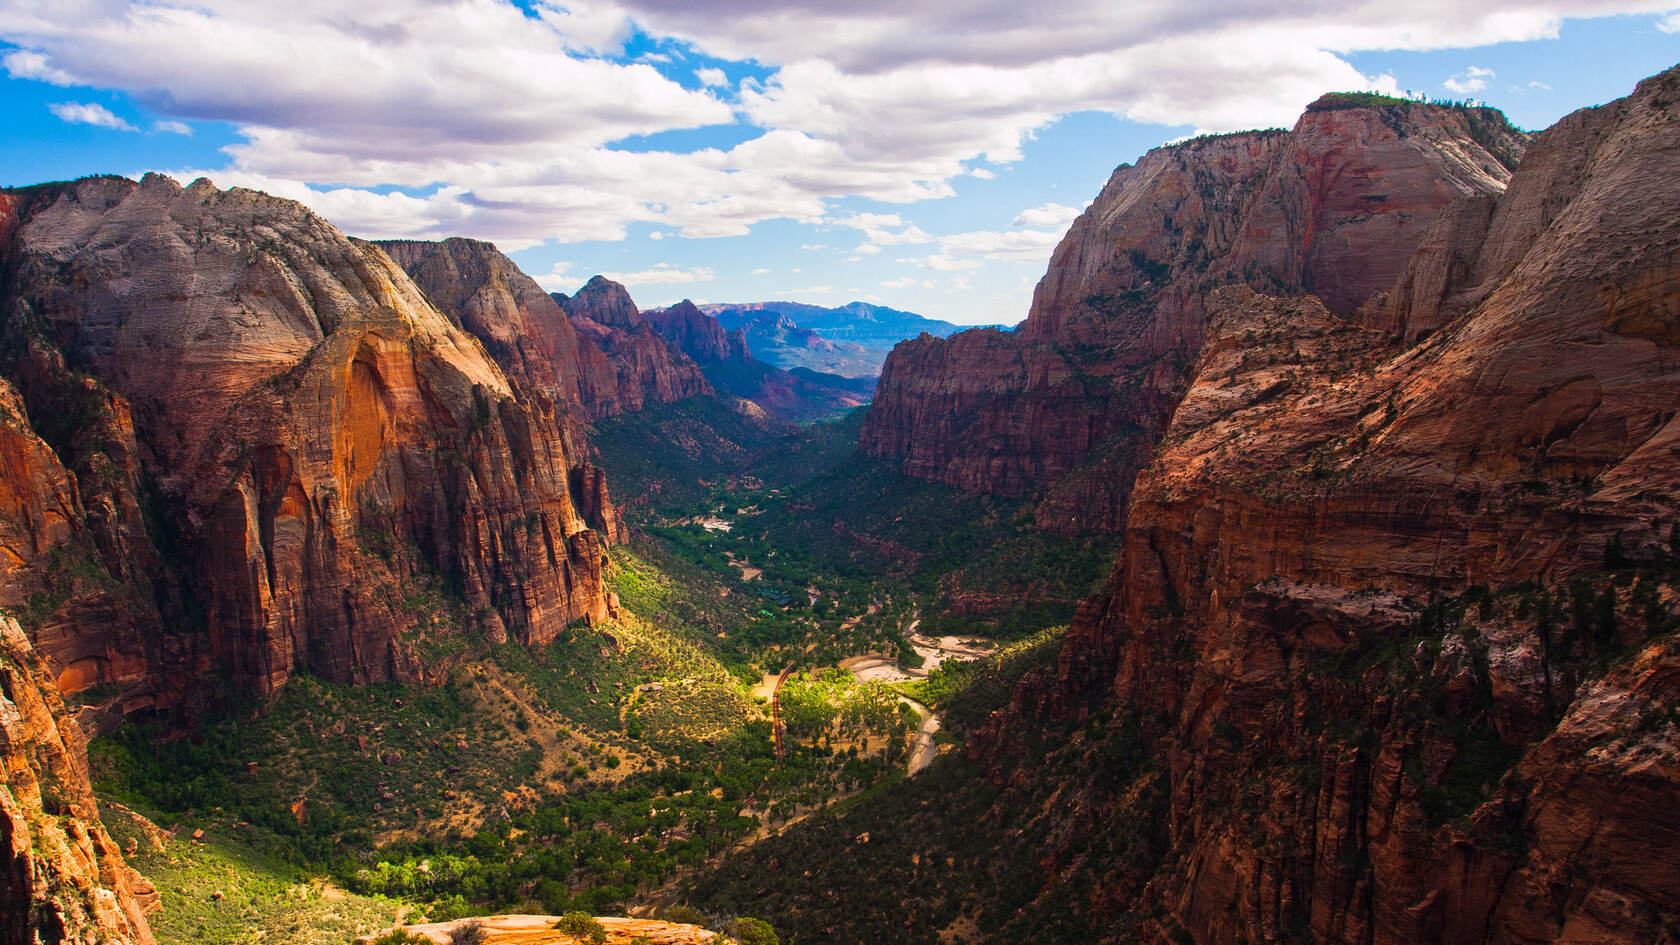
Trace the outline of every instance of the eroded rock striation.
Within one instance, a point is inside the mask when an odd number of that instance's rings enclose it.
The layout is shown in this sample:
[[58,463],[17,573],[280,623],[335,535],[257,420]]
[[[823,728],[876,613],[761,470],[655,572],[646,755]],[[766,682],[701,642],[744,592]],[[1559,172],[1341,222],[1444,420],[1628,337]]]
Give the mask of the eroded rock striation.
[[[451,258],[481,279],[458,295],[455,321],[441,312],[384,251],[352,241],[294,202],[150,175],[141,182],[104,177],[11,193],[5,257],[5,364],[29,423],[61,460],[58,470],[35,448],[34,490],[76,517],[63,472],[74,475],[81,519],[58,526],[43,516],[4,578],[14,594],[50,584],[31,629],[44,657],[83,685],[149,676],[141,701],[171,699],[169,680],[190,680],[209,662],[255,693],[272,693],[296,667],[349,682],[413,678],[422,672],[409,647],[418,623],[402,602],[413,583],[441,581],[457,591],[483,631],[534,642],[548,640],[573,620],[605,617],[602,538],[617,528],[599,478],[589,475],[563,404],[542,394],[548,352],[514,333],[505,319],[532,308],[533,294],[487,256]],[[101,614],[84,583],[125,601],[116,616]],[[513,383],[486,351],[488,344],[528,383]],[[163,614],[171,633],[145,632]],[[60,571],[86,579],[53,581]]]
[[1205,334],[1207,291],[1236,281],[1273,293],[1315,292],[1338,314],[1350,314],[1393,288],[1435,215],[1462,198],[1499,194],[1527,140],[1495,111],[1408,103],[1360,106],[1331,95],[1310,107],[1292,130],[1221,135],[1157,149],[1117,172],[1057,247],[1025,321],[1013,331],[973,330],[942,339],[926,335],[899,345],[887,361],[862,438],[866,451],[898,460],[905,473],[970,490],[1016,496],[1041,495],[1039,522],[1055,530],[1115,529],[1124,521],[1127,486],[1148,457],[1183,390]]
[[145,915],[157,908],[158,897],[154,886],[123,862],[117,844],[102,826],[89,778],[86,747],[82,731],[60,697],[51,672],[15,619],[0,615],[0,795],[0,944],[25,945],[41,942],[125,945],[150,945],[153,938]]
[[383,241],[376,244],[393,257],[451,320],[479,339],[510,379],[585,418],[599,419],[712,392],[697,366],[679,353],[673,353],[643,321],[623,287],[597,276],[573,298],[547,293],[490,243],[454,237],[440,242]]
[[[1399,943],[1670,942],[1680,919],[1680,885],[1667,850],[1680,836],[1680,591],[1675,590],[1680,512],[1680,374],[1680,68],[1645,81],[1630,98],[1572,115],[1536,138],[1502,195],[1467,194],[1439,215],[1398,268],[1395,291],[1372,299],[1267,296],[1241,284],[1203,294],[1204,343],[1155,455],[1134,482],[1121,554],[1108,589],[1082,609],[1054,672],[1027,682],[975,750],[1000,765],[1023,749],[1022,729],[1049,719],[1127,719],[1146,763],[1107,772],[1112,785],[1073,785],[1060,803],[1091,823],[1120,824],[1147,844],[1116,837],[1092,898],[1144,941]],[[1071,843],[1042,860],[1071,876],[1085,857]],[[1095,752],[1090,728],[1057,751]]]

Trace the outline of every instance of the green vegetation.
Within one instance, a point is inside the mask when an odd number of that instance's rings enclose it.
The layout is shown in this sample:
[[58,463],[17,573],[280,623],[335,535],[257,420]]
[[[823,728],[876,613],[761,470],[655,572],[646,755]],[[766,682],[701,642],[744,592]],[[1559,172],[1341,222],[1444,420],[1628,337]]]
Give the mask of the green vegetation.
[[741,945],[780,945],[780,940],[771,925],[762,920],[750,917],[742,917],[725,924],[724,933],[737,941]]
[[604,926],[588,912],[574,911],[565,914],[554,924],[553,928],[571,936],[581,942],[602,943],[606,941],[606,932]]
[[[297,903],[350,903],[333,918],[307,909],[279,918],[303,940],[390,925],[400,909],[432,921],[492,911],[606,914],[681,888],[751,836],[788,830],[831,809],[874,805],[902,775],[918,713],[892,688],[828,667],[871,650],[919,664],[905,637],[914,620],[932,631],[997,633],[1020,639],[982,667],[948,667],[909,690],[951,716],[950,732],[967,733],[1022,674],[1046,661],[1074,604],[1104,573],[1111,546],[1096,538],[1057,538],[1037,531],[1027,503],[969,496],[883,471],[855,453],[859,415],[790,432],[743,419],[710,400],[603,422],[598,442],[620,498],[644,498],[630,516],[641,528],[632,544],[609,549],[608,586],[619,598],[619,615],[600,624],[575,623],[544,644],[494,643],[462,628],[477,625],[449,583],[421,569],[391,594],[420,620],[410,645],[427,668],[429,683],[350,686],[298,675],[265,707],[232,703],[185,726],[170,717],[124,727],[96,741],[91,751],[100,791],[160,819],[212,831],[203,845],[171,844],[168,857],[216,855],[245,883],[284,882]],[[164,941],[242,941],[233,924],[210,921],[228,907],[220,900],[162,925]],[[747,690],[788,664],[798,668],[780,694],[788,741],[778,765],[766,702]],[[958,598],[1022,601],[959,619],[941,615]],[[743,941],[776,941],[768,924],[737,920]],[[222,866],[157,863],[161,877]],[[369,526],[358,539],[379,553],[382,529]],[[731,531],[702,526],[713,515],[734,524]]]
[[393,924],[405,904],[390,899],[352,894],[294,864],[284,854],[288,844],[262,829],[221,814],[203,823],[206,834],[201,842],[188,839],[195,827],[188,825],[161,851],[155,850],[150,837],[135,829],[133,821],[106,810],[105,824],[121,845],[132,842],[137,852],[125,859],[157,886],[163,908],[149,920],[160,943],[278,943],[282,945],[340,945]]

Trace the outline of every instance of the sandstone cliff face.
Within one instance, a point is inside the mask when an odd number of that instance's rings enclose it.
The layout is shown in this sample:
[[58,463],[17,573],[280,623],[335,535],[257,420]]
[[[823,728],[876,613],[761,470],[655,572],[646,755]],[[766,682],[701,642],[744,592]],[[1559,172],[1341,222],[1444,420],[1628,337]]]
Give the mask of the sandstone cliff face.
[[[220,191],[201,179],[185,189],[160,176],[139,182],[97,178],[26,193],[7,253],[6,335],[28,356],[12,358],[14,380],[29,375],[20,365],[54,357],[118,399],[133,422],[133,457],[171,536],[185,586],[200,603],[210,657],[257,693],[273,692],[298,665],[333,679],[365,681],[415,676],[419,670],[405,641],[416,621],[402,606],[404,583],[434,575],[458,590],[487,632],[546,641],[572,620],[605,616],[601,553],[604,494],[580,498],[571,486],[582,455],[553,401],[517,392],[480,342],[441,314],[385,252],[347,239],[297,204],[242,190]],[[462,308],[523,371],[537,368],[498,319],[507,296],[467,292]],[[37,424],[46,413],[45,384],[19,386]],[[491,265],[486,282],[511,287],[514,310],[531,296]],[[72,657],[38,636],[55,666]],[[83,622],[74,633],[98,633],[97,624]]]
[[689,300],[685,300],[667,309],[647,313],[645,317],[658,333],[699,364],[706,365],[730,361],[748,361],[751,357],[742,330],[725,331],[717,319],[702,312]]
[[0,941],[8,945],[31,945],[38,942],[133,945],[149,945],[153,940],[145,915],[155,909],[159,898],[151,884],[123,863],[118,846],[101,825],[89,778],[85,742],[80,728],[67,711],[46,665],[15,620],[0,615],[0,806]]
[[510,378],[566,409],[576,404],[580,414],[594,420],[711,392],[697,366],[669,350],[644,324],[624,288],[597,276],[574,299],[549,295],[490,243],[454,238],[440,242],[388,241],[380,243],[451,320],[478,338]]
[[592,416],[600,417],[638,411],[650,406],[715,393],[699,366],[675,344],[660,336],[642,315],[623,286],[597,275],[571,298],[555,293],[553,297],[583,340],[580,369],[586,402],[593,404]]
[[795,421],[828,417],[868,402],[869,394],[847,379],[835,378],[836,384],[824,383],[825,376],[807,371],[783,371],[752,357],[743,329],[725,330],[717,318],[700,311],[690,300],[684,300],[671,308],[645,313],[645,318],[666,341],[697,362],[712,385],[725,396],[748,402],[749,406],[737,405],[737,409],[752,416],[758,409],[778,419]]
[[1372,329],[1307,297],[1277,299],[1234,286],[1207,296],[1207,341],[1155,458],[1138,477],[1111,588],[1083,609],[1051,680],[1018,692],[1014,720],[999,716],[982,752],[1009,752],[1022,716],[1122,712],[1138,719],[1147,753],[1168,788],[1162,807],[1146,817],[1165,837],[1162,859],[1108,894],[1146,941],[1187,937],[1203,945],[1307,940],[1332,943],[1671,942],[1680,917],[1680,881],[1659,846],[1678,838],[1680,654],[1672,524],[1680,514],[1680,466],[1675,461],[1680,309],[1680,69],[1644,82],[1632,98],[1572,116],[1539,137],[1500,198],[1470,197],[1439,218],[1390,295],[1361,313],[1389,330]]
[[1060,530],[1112,529],[1123,522],[1127,485],[1146,459],[1186,381],[1204,336],[1206,291],[1236,281],[1270,292],[1318,291],[1337,313],[1348,314],[1394,284],[1433,216],[1462,197],[1500,193],[1525,139],[1494,112],[1413,104],[1341,109],[1329,98],[1313,107],[1290,132],[1256,132],[1201,139],[1152,151],[1133,166],[1123,166],[1065,236],[1038,287],[1027,320],[1013,332],[969,331],[944,340],[926,336],[901,344],[887,361],[862,438],[866,451],[900,460],[905,473],[971,490],[1019,496],[1047,490],[1039,508],[1040,524]]

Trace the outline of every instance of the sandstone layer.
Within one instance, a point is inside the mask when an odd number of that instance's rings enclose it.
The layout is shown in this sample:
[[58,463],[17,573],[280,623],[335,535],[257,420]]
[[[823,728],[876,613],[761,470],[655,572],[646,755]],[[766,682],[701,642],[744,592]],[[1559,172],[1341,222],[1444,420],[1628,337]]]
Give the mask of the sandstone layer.
[[454,238],[440,242],[388,241],[380,243],[451,320],[478,338],[509,377],[564,407],[576,405],[579,414],[591,420],[639,410],[652,405],[710,393],[710,387],[692,361],[672,352],[644,322],[623,287],[597,276],[572,299],[548,294],[490,243]]
[[84,735],[59,695],[51,672],[15,620],[0,615],[0,794],[0,944],[25,945],[46,942],[80,945],[150,945],[153,939],[145,914],[155,910],[159,898],[152,885],[123,862],[117,845],[102,826],[90,783]]
[[[124,602],[107,614],[74,582],[44,599],[30,629],[47,660],[62,672],[78,666],[77,688],[150,676],[137,701],[166,702],[209,661],[251,693],[271,694],[296,667],[347,682],[412,678],[422,673],[410,649],[417,618],[402,603],[415,582],[441,582],[455,592],[483,631],[539,643],[572,621],[606,616],[601,536],[617,529],[600,477],[589,472],[563,405],[510,379],[463,324],[471,321],[520,372],[539,377],[541,350],[524,348],[499,317],[532,295],[489,259],[485,281],[508,291],[469,291],[454,322],[378,247],[355,243],[296,203],[200,180],[187,187],[153,174],[139,183],[104,177],[10,193],[4,308],[5,365],[31,423],[62,461],[56,471],[36,449],[35,492],[57,496],[62,518],[77,516],[60,473],[74,475],[81,521],[35,528],[25,560],[8,560],[7,586],[29,589],[86,557],[75,545],[85,535],[101,554],[69,570]],[[174,616],[169,635],[149,631],[159,615]],[[62,409],[72,393],[80,412]]]
[[[1099,898],[1144,941],[1366,943],[1671,942],[1680,923],[1680,876],[1667,852],[1680,836],[1680,587],[1680,531],[1680,374],[1680,69],[1645,81],[1631,98],[1575,114],[1538,136],[1501,196],[1469,195],[1439,215],[1398,273],[1395,291],[1338,311],[1313,296],[1271,297],[1237,285],[1204,295],[1206,340],[1155,457],[1135,480],[1120,558],[1107,591],[1083,607],[1054,673],[1025,685],[976,750],[995,761],[1018,753],[1035,719],[1131,718],[1149,764],[1111,775],[1133,781],[1105,799],[1140,836],[1159,837],[1160,850],[1105,874]],[[1055,869],[1079,869],[1072,847],[1044,855]]]
[[926,335],[897,346],[885,366],[861,440],[867,452],[897,460],[905,473],[968,490],[1014,496],[1041,495],[1039,523],[1063,531],[1115,529],[1124,522],[1127,490],[1182,394],[1204,337],[1206,292],[1234,281],[1274,293],[1317,292],[1337,314],[1349,314],[1393,287],[1434,216],[1459,199],[1500,193],[1526,140],[1495,111],[1408,103],[1343,108],[1344,99],[1325,97],[1289,131],[1261,131],[1199,139],[1150,151],[1135,166],[1123,165],[1058,245],[1025,321],[1013,331],[977,330],[942,339]]

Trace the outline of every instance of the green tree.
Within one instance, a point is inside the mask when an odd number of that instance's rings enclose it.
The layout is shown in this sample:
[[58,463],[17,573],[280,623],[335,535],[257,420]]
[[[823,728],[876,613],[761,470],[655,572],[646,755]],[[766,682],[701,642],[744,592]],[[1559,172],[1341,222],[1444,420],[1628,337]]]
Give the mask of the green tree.
[[742,945],[780,945],[779,938],[770,924],[760,919],[749,917],[740,917],[727,924],[724,930],[725,934],[735,939]]
[[554,924],[553,929],[571,936],[578,941],[598,944],[606,941],[606,929],[596,918],[585,912],[573,911],[565,914]]

